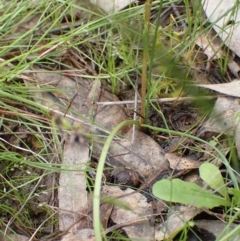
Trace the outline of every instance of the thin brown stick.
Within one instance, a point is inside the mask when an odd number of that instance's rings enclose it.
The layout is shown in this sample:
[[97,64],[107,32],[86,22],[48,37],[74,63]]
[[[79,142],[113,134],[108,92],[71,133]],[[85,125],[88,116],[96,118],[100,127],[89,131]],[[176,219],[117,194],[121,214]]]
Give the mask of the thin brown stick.
[[147,73],[148,55],[148,48],[149,32],[150,14],[151,12],[152,0],[146,0],[145,7],[145,19],[144,38],[144,43],[143,56],[142,75],[142,81],[141,94],[141,114],[144,118],[141,118],[141,122],[139,123],[143,124],[145,123],[145,117],[146,119],[145,112],[145,102],[147,87]]
[[[180,97],[165,98],[155,99],[150,99],[149,101],[153,103],[158,102],[156,103],[174,102],[174,101],[177,102],[187,101],[203,99],[212,99],[220,97],[220,95],[217,95],[213,96],[206,96],[192,97],[194,96]],[[118,105],[131,104],[135,104],[136,101],[134,100],[127,100],[125,101],[110,101],[98,102],[94,102],[94,104],[101,105]],[[137,103],[141,103],[141,100],[137,100]]]

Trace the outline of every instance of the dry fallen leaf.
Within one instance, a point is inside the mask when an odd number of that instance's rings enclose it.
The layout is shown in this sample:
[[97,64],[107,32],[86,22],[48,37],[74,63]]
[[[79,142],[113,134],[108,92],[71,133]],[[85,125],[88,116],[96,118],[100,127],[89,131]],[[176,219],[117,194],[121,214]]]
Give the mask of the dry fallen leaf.
[[[100,85],[100,81],[92,81],[76,77],[74,80],[61,74],[50,73],[42,69],[36,68],[36,72],[34,75],[36,83],[44,88],[52,86],[59,91],[52,94],[40,92],[43,98],[35,100],[46,105],[54,109],[61,110],[64,114],[69,105],[69,103],[72,99],[72,104],[68,111],[69,115],[73,110],[80,115],[71,114],[79,119],[79,115],[83,116],[89,119],[89,123],[96,123],[92,127],[93,134],[97,135],[106,135],[103,129],[110,131],[121,122],[128,119],[128,117],[122,106],[116,105],[103,106],[103,105],[96,106],[93,102],[100,101],[118,101],[119,99],[114,95],[102,89]],[[132,133],[131,126],[123,129],[121,133],[123,137],[112,143],[109,153],[108,159],[108,163],[114,166],[127,167],[137,171],[146,178],[152,171],[159,168],[166,163],[163,149],[151,138],[137,129],[135,135],[134,143],[132,143]],[[99,139],[93,143],[93,152],[96,157],[100,156],[105,139]]]
[[[219,134],[223,133],[234,137],[236,147],[239,158],[240,158],[240,126],[239,122],[240,104],[238,99],[233,97],[218,97],[217,101],[216,101],[213,109],[208,120],[205,123],[200,129],[198,132],[199,137],[200,136],[204,133],[208,132],[219,133]],[[226,145],[225,149],[225,153],[226,155],[229,149],[229,145]],[[216,163],[218,163],[218,167],[221,163],[221,160],[216,159]]]
[[203,125],[199,131],[199,135],[200,135],[205,132],[225,133],[233,136],[235,129],[239,122],[239,118],[240,106],[239,101],[237,98],[229,97],[218,97],[217,101],[215,103],[214,107],[210,116],[206,123]]
[[[235,228],[239,226],[236,224],[231,224],[229,227],[224,221],[218,220],[198,220],[194,222],[195,226],[204,233],[204,231],[205,231],[215,236],[216,238],[220,239],[220,237],[224,238],[223,237],[231,232]],[[230,241],[238,241],[240,240],[240,236],[239,232],[236,232],[232,234],[233,235],[226,240]],[[225,232],[222,231],[225,230]]]
[[240,67],[233,59],[229,57],[228,62],[228,67],[232,74],[237,78],[239,78],[240,76]]
[[13,241],[11,240],[18,241],[29,241],[30,238],[23,235],[17,234],[11,234],[4,237],[4,236],[0,234],[0,240],[3,241]]
[[195,40],[195,43],[204,50],[202,51],[208,56],[208,60],[212,59],[221,58],[223,57],[223,53],[221,49],[221,42],[217,39],[216,38],[212,33],[212,32],[207,33],[209,34],[203,33]]
[[200,162],[193,160],[189,158],[183,157],[181,157],[173,153],[167,153],[166,152],[165,157],[169,162],[171,169],[176,170],[185,170],[194,169],[198,168],[201,164]]
[[183,229],[187,222],[194,218],[196,215],[202,212],[200,209],[190,206],[180,206],[177,210],[173,210],[171,215],[169,216],[167,220],[156,227],[155,236],[155,240],[172,240],[173,236],[178,232]]
[[89,148],[87,143],[83,143],[75,142],[72,140],[66,140],[65,143],[63,153],[63,159],[62,168],[66,170],[61,172],[60,176],[58,193],[59,205],[59,229],[62,231],[66,231],[73,223],[77,224],[70,229],[77,231],[77,225],[80,217],[87,214],[86,210],[91,208],[86,187],[85,173],[86,165],[89,159]]
[[[44,104],[49,107],[55,109],[65,112],[70,116],[80,119],[85,123],[91,126],[90,130],[94,136],[92,146],[93,155],[97,158],[100,156],[105,139],[104,136],[117,125],[128,118],[123,107],[118,105],[102,106],[96,106],[95,101],[115,101],[119,99],[116,96],[102,89],[99,81],[95,81],[87,80],[77,77],[73,79],[67,77],[62,74],[50,73],[42,69],[37,68],[34,75],[36,86],[49,87],[53,87],[59,91],[51,93],[45,93],[40,89],[39,93],[44,96]],[[60,230],[65,230],[73,223],[77,221],[81,213],[86,214],[87,208],[90,208],[88,198],[86,191],[86,183],[82,172],[88,159],[89,150],[85,143],[77,144],[67,140],[63,149],[64,159],[63,166],[67,165],[72,166],[70,170],[77,170],[72,172],[61,172],[59,195],[60,221]],[[163,149],[151,138],[137,129],[135,133],[135,139],[132,143],[132,127],[127,127],[122,130],[119,137],[115,139],[111,145],[108,156],[106,161],[113,166],[129,168],[139,173],[146,179],[156,170],[158,170],[167,163],[165,158]],[[151,213],[151,205],[146,202],[146,198],[139,193],[137,193],[125,200],[134,210],[134,212],[114,208],[111,218],[115,220],[114,223],[129,221],[140,217],[138,215],[146,215]],[[152,234],[148,231],[152,229],[148,222],[139,224],[134,226],[136,228],[128,227],[123,229],[130,235],[140,237],[138,228],[142,228],[142,237],[146,237],[147,241]],[[72,233],[77,230],[79,226],[75,225],[71,230]],[[118,191],[123,194],[129,191]],[[36,99],[36,101],[42,101],[42,99]],[[68,105],[71,100],[71,106]],[[31,82],[31,86],[35,83]]]
[[91,3],[97,6],[102,9],[106,12],[110,14],[112,13],[116,13],[125,7],[129,5],[132,1],[133,0],[90,0]]
[[[101,193],[101,196],[114,197],[118,196],[117,200],[123,203],[128,206],[128,209],[118,206],[114,206],[112,213],[110,217],[114,223],[119,224],[123,224],[122,228],[126,233],[131,240],[137,240],[148,241],[152,239],[154,234],[153,233],[153,227],[150,226],[149,221],[147,217],[151,218],[152,212],[152,208],[151,204],[147,202],[147,198],[138,192],[133,192],[133,190],[129,188],[123,191],[119,187],[115,186],[104,186]],[[137,221],[144,218],[146,219],[138,223]],[[132,222],[131,226],[128,222]],[[126,226],[123,225],[126,223]]]
[[203,84],[198,84],[195,86],[197,86],[213,90],[226,95],[240,98],[240,80],[238,79],[236,79],[229,83],[217,84],[211,84],[207,85]]
[[106,229],[108,225],[109,221],[113,208],[113,204],[109,203],[102,203],[100,207],[100,218],[102,225],[103,229]]
[[[207,33],[201,33],[199,37],[196,39],[195,43],[200,47],[201,47],[205,55],[207,55],[208,60],[210,61],[214,59],[223,58],[228,58],[228,67],[229,69],[236,78],[239,78],[240,68],[239,66],[229,54],[228,52],[223,50],[221,40],[217,37],[215,32],[212,30]],[[207,68],[209,68],[210,67],[210,63],[208,63]]]
[[240,43],[239,39],[240,33],[240,27],[239,23],[240,21],[240,17],[238,5],[238,1],[232,0],[217,0],[213,1],[207,0],[202,0],[202,4],[205,12],[209,20],[213,25],[214,29],[225,44],[226,45],[235,53],[239,56],[240,56]]
[[61,241],[93,241],[94,239],[94,231],[95,230],[91,229],[85,228],[87,229],[82,229],[77,231],[73,233],[69,233],[62,237]]

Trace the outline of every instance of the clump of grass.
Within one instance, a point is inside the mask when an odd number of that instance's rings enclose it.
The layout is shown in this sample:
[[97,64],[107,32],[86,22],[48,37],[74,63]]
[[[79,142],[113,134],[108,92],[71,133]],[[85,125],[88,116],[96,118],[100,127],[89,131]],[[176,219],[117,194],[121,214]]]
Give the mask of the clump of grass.
[[[51,204],[45,202],[44,196],[54,191],[55,186],[46,186],[43,181],[54,177],[54,169],[49,165],[54,157],[54,151],[51,147],[52,131],[48,124],[48,119],[41,115],[39,110],[34,109],[34,104],[30,107],[31,101],[25,97],[18,86],[14,89],[14,83],[11,84],[11,88],[6,91],[5,88],[10,85],[2,82],[1,86],[2,88],[1,93],[3,97],[1,101],[1,123],[0,146],[1,150],[0,159],[1,159],[0,186],[1,206],[0,204],[1,216],[1,228],[2,232],[23,232],[27,235],[31,235],[33,229],[37,229],[44,220],[48,218],[53,211],[49,205],[54,205],[54,200]],[[53,224],[56,217],[53,217],[48,223],[49,226]],[[47,232],[46,226],[40,230],[39,234]],[[41,217],[36,221],[36,216],[41,212]],[[26,102],[22,102],[26,98]],[[8,98],[4,93],[7,93]]]
[[[61,155],[61,148],[57,131],[50,123],[48,109],[36,101],[35,92],[54,91],[47,88],[40,90],[25,85],[24,81],[33,70],[32,66],[37,65],[52,71],[69,71],[70,75],[77,74],[84,78],[101,79],[105,87],[113,93],[118,94],[125,91],[130,87],[138,89],[132,76],[138,75],[142,72],[141,115],[147,119],[151,104],[149,99],[174,93],[177,97],[185,92],[180,90],[189,83],[189,70],[191,61],[184,61],[184,56],[190,56],[194,48],[194,42],[199,32],[209,31],[203,25],[200,1],[191,8],[189,1],[184,1],[185,16],[172,17],[166,27],[159,27],[161,12],[175,2],[168,1],[152,2],[147,0],[146,16],[142,6],[136,6],[108,16],[84,1],[79,5],[76,0],[66,1],[38,1],[27,0],[21,1],[13,0],[2,4],[0,22],[1,26],[0,49],[1,58],[0,62],[1,110],[1,122],[0,145],[1,151],[0,194],[2,201],[0,207],[1,218],[0,229],[15,232],[20,230],[30,237],[37,230],[37,239],[57,230],[57,216],[51,206],[57,206],[56,196],[52,195],[52,201],[46,204],[41,202],[41,196],[46,192],[54,194],[58,184],[53,183],[46,191],[41,185],[46,178],[56,178],[60,171]],[[100,190],[101,178],[99,173],[95,191],[99,194]],[[186,20],[188,24],[184,31],[176,29]],[[157,13],[156,21],[152,21],[151,11]],[[166,123],[165,133],[171,134]],[[42,215],[42,219],[35,221],[38,214]],[[159,105],[157,105],[160,115],[164,119]],[[37,229],[47,220],[46,224],[39,230]],[[236,184],[234,174],[230,172],[232,178]],[[95,208],[99,211],[99,205],[95,202]],[[99,222],[97,212],[95,222]]]

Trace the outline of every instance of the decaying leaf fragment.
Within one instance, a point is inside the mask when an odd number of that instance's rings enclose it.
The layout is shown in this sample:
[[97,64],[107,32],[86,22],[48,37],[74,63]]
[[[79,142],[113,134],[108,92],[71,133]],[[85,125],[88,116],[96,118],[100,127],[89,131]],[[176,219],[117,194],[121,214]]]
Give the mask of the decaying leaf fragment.
[[94,235],[94,231],[93,229],[85,228],[86,229],[82,229],[77,231],[73,234],[74,233],[68,233],[62,237],[61,241],[93,241],[95,240]]
[[201,0],[205,12],[209,20],[213,25],[214,30],[215,30],[224,43],[226,45],[234,52],[239,56],[240,56],[240,47],[239,43],[240,24],[239,26],[240,14],[239,8],[238,6],[239,2],[234,0],[217,0],[213,1],[209,0]]
[[[239,226],[236,224],[227,225],[224,221],[220,220],[198,220],[194,222],[194,223],[197,229],[198,229],[203,233],[205,231],[213,235],[217,239],[223,238],[232,231]],[[239,232],[232,232],[231,238],[230,236],[228,239],[228,241],[238,241],[240,240],[240,236]]]
[[203,133],[210,132],[224,134],[226,134],[234,137],[235,143],[237,150],[238,156],[240,159],[240,122],[239,124],[240,118],[239,120],[240,114],[240,105],[239,100],[238,98],[230,97],[218,97],[217,101],[216,101],[213,109],[208,120],[207,121],[200,129],[198,133],[200,137]]
[[[198,37],[195,42],[199,47],[201,47],[204,53],[207,57],[208,61],[214,60],[215,59],[228,58],[228,67],[229,69],[233,74],[236,78],[239,78],[240,67],[239,66],[229,54],[228,52],[223,50],[223,44],[219,38],[213,30],[210,30],[207,34],[205,33],[201,33]],[[210,67],[209,62],[207,65],[207,69]]]
[[199,36],[198,37],[195,42],[198,46],[202,48],[204,53],[207,55],[208,59],[208,60],[213,59],[222,58],[224,54],[222,50],[221,49],[221,44],[219,39],[215,39],[217,38],[211,33],[213,32],[209,32],[208,34],[203,33]]
[[202,136],[201,135],[206,132],[223,133],[234,137],[235,143],[237,150],[238,156],[240,159],[240,125],[239,121],[240,113],[240,106],[239,99],[232,97],[218,97],[211,114],[207,122],[203,125],[199,131],[198,135]]
[[159,241],[168,239],[171,240],[179,231],[183,229],[187,222],[194,218],[197,214],[201,213],[201,210],[197,208],[190,206],[180,206],[178,210],[173,210],[172,214],[169,216],[167,220],[156,227],[155,236],[155,240]]
[[4,237],[4,236],[0,234],[0,240],[3,241],[13,241],[11,240],[18,241],[28,241],[30,238],[26,236],[17,234],[13,234],[7,235]]
[[215,103],[214,107],[208,120],[202,127],[199,131],[199,135],[204,132],[208,132],[223,133],[228,134],[233,136],[235,132],[236,126],[237,126],[239,122],[240,104],[238,99],[233,97],[218,97],[217,101]]
[[239,98],[240,96],[240,80],[238,79],[236,79],[229,83],[215,84],[204,85],[206,84],[197,84],[197,86],[213,90],[220,93],[230,96],[237,97]]
[[165,157],[169,162],[171,169],[176,170],[185,170],[194,169],[198,168],[201,164],[200,162],[193,160],[189,159],[191,158],[181,157],[173,153],[167,153],[166,152]]
[[90,0],[91,3],[98,6],[98,7],[102,9],[106,12],[110,14],[112,13],[116,13],[128,5],[132,2],[134,2],[131,0]]
[[[148,218],[150,219],[153,213],[151,204],[147,202],[147,198],[138,192],[133,192],[133,190],[129,188],[123,191],[119,187],[115,186],[104,186],[101,193],[101,196],[106,196],[112,198],[117,197],[118,202],[123,204],[121,206],[115,205],[113,208],[112,213],[110,217],[113,222],[117,224],[122,224],[122,228],[126,233],[131,240],[137,240],[148,241],[153,239],[154,233],[153,234],[154,229],[150,226]],[[124,208],[123,205],[124,205],[129,208]],[[125,222],[126,226],[123,226]],[[129,222],[132,223],[130,226]]]
[[62,167],[63,171],[61,173],[59,183],[60,186],[58,191],[59,207],[59,229],[62,231],[66,231],[71,225],[76,224],[68,231],[76,232],[79,220],[82,215],[87,215],[88,208],[91,208],[86,187],[85,173],[86,165],[89,159],[89,148],[86,142],[84,143],[80,143],[70,139],[65,141],[63,153],[63,160]]

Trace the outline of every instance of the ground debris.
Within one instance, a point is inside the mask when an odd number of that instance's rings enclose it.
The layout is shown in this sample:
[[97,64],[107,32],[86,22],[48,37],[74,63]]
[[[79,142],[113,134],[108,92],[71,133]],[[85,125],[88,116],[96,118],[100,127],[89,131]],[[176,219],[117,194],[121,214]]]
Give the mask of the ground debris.
[[[154,228],[150,225],[149,221],[151,218],[152,212],[152,208],[151,204],[147,202],[147,198],[138,192],[133,192],[133,190],[129,188],[123,191],[119,187],[115,186],[104,186],[101,195],[110,198],[114,200],[114,197],[116,197],[120,205],[115,205],[113,208],[109,217],[113,222],[117,224],[116,228],[119,228],[119,224],[121,224],[121,227],[126,233],[131,240],[151,240],[153,236]],[[105,232],[114,231],[111,227]]]

